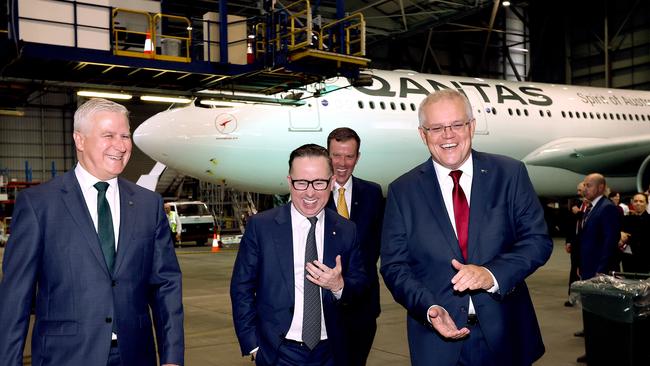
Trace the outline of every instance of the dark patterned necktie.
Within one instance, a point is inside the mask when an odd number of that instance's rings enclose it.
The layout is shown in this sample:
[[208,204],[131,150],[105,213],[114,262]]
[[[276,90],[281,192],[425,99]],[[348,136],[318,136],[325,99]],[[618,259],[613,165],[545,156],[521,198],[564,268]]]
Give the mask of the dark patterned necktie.
[[100,181],[93,186],[98,190],[97,201],[98,227],[98,233],[100,244],[109,272],[113,271],[115,256],[115,243],[113,223],[110,207],[106,197],[106,192],[109,186],[109,183]]
[[580,228],[583,229],[586,222],[587,222],[591,209],[592,211],[593,206],[591,202],[590,201],[587,205],[587,206],[584,211],[581,222]]
[[464,259],[467,260],[468,229],[469,217],[469,208],[467,200],[463,190],[460,185],[459,180],[462,174],[462,170],[454,170],[448,174],[452,177],[454,184],[452,194],[456,229],[459,245]]
[[[321,332],[321,312],[320,289],[318,286],[307,279],[307,272],[305,269],[304,284],[304,305],[303,312],[302,339],[306,346],[312,349],[317,345],[320,340]],[[311,226],[307,236],[305,252],[305,263],[309,263],[318,259],[315,233],[316,223],[318,219],[315,217],[306,218],[310,221]]]

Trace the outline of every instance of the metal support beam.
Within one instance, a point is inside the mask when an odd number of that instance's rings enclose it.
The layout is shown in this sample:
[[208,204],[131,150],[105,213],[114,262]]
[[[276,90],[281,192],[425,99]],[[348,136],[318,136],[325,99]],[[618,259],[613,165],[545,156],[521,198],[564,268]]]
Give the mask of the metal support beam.
[[220,32],[219,36],[220,58],[220,62],[224,63],[228,63],[228,35],[227,4],[227,0],[219,0],[219,28]]
[[476,73],[480,73],[482,67],[483,67],[486,54],[490,39],[491,33],[498,10],[500,4],[500,0],[494,0],[493,5],[492,11],[490,19],[487,33],[480,61],[477,67]]

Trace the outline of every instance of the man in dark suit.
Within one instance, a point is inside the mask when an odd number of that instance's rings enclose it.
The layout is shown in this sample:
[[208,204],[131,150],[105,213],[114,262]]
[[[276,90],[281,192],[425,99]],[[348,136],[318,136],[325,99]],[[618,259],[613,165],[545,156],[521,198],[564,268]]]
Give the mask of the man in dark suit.
[[[78,108],[74,117],[74,139],[79,163],[75,169],[46,183],[21,192],[16,203],[11,238],[7,246],[3,263],[4,276],[0,285],[0,359],[3,365],[22,365],[24,345],[29,323],[32,298],[35,294],[35,320],[32,338],[32,365],[111,366],[183,364],[184,347],[181,273],[173,247],[161,197],[118,177],[128,162],[132,148],[127,109],[122,106],[104,99],[91,99]],[[154,338],[151,317],[157,334]],[[160,362],[157,362],[155,338]]]
[[[571,201],[566,222],[565,233],[565,250],[570,256],[570,264],[568,295],[570,295],[570,287],[572,283],[579,280],[578,271],[578,266],[579,260],[578,256],[579,252],[577,236],[583,213],[587,205],[584,200],[583,189],[584,182],[580,181],[577,186],[577,197]],[[574,305],[570,298],[564,303],[564,306],[571,307]]]
[[517,366],[530,365],[545,352],[532,303],[524,279],[548,260],[552,250],[552,241],[548,235],[542,207],[536,196],[524,165],[520,162],[506,157],[478,152],[470,149],[475,126],[470,104],[463,94],[451,89],[436,92],[426,97],[419,107],[420,135],[432,157],[389,185],[382,236],[381,271],[386,284],[396,301],[408,310],[407,328],[411,360],[413,366],[435,365],[440,366],[464,365]]
[[610,271],[619,271],[618,245],[621,231],[620,216],[618,209],[604,194],[607,186],[605,178],[600,174],[594,173],[586,176],[583,182],[583,191],[587,206],[583,215],[577,237],[580,261],[578,271],[581,280],[586,280],[592,278],[598,273],[606,273]]
[[356,238],[356,225],[326,207],[331,190],[332,166],[326,148],[309,143],[293,151],[290,156],[288,182],[291,195],[291,203],[255,215],[250,218],[235,262],[230,290],[235,329],[243,355],[251,354],[257,365],[347,365],[345,346],[346,339],[343,331],[340,309],[346,302],[359,300],[367,291],[367,280]]
[[384,203],[381,188],[378,184],[352,176],[355,167],[360,157],[360,138],[354,130],[346,127],[334,129],[330,134],[327,140],[329,153],[332,160],[334,171],[334,186],[327,206],[338,212],[341,216],[348,218],[356,224],[358,239],[364,263],[364,267],[369,279],[369,292],[362,302],[353,303],[343,309],[345,331],[349,340],[347,344],[348,348],[349,364],[353,366],[360,366],[365,365],[373,342],[377,327],[376,320],[380,313],[379,292],[379,285],[377,269],[377,263],[379,256]]

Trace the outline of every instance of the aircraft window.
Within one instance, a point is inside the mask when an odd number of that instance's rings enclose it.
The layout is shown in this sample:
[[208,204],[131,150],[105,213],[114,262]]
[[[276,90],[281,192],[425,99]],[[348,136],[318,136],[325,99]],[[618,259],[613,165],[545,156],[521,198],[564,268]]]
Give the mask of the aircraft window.
[[491,112],[491,111],[490,107],[486,107],[486,109],[485,107],[486,113],[490,114]]
[[527,116],[529,115],[529,113],[527,109],[524,109],[524,115]]
[[363,101],[358,101],[358,105],[360,109],[363,109],[364,108],[364,104]]
[[643,121],[645,121],[645,115],[641,115],[642,122]]
[[590,112],[589,115],[591,119],[594,119],[594,116],[592,112]]
[[578,118],[580,118],[580,113],[578,112],[575,113],[576,118],[580,119]]
[[636,120],[639,121],[639,116],[638,115],[634,115]]
[[375,105],[373,101],[370,101],[369,104],[370,108],[373,109],[375,108]]
[[627,118],[625,114],[622,114],[622,116],[623,120],[627,120]]
[[596,113],[596,115],[597,119],[601,119],[601,117],[600,113]]
[[394,102],[390,102],[390,106],[393,111],[394,109],[395,111],[396,107]]
[[608,119],[607,113],[603,113],[603,119],[606,120]]
[[[616,115],[616,119],[619,120],[621,119],[620,116],[621,115],[617,113]],[[611,114],[610,115],[611,117]]]
[[518,108],[516,109],[515,110],[517,115],[520,116],[521,116],[521,112]]
[[629,120],[633,120],[633,118],[632,114],[628,114],[629,118]]
[[400,106],[403,111],[407,110],[406,109],[406,107],[404,103],[400,103]]
[[511,108],[508,108],[508,112],[510,116],[511,115],[512,117],[513,113],[513,112]]
[[416,108],[414,103],[411,103],[410,106],[412,111],[416,111]]
[[570,110],[568,113],[570,118],[573,118],[573,114]]
[[382,100],[380,103],[380,106],[382,110],[386,108],[384,107],[386,107],[384,102]]
[[544,117],[544,112],[541,110],[539,110],[539,113],[541,117]]
[[612,121],[614,118],[614,117],[613,113],[609,113],[609,116]]
[[495,108],[493,106],[491,109],[493,114],[496,115],[496,113],[497,113]]
[[587,115],[587,113],[586,112],[582,112],[583,118],[586,118],[584,119],[588,118]]
[[551,117],[551,113],[550,110],[547,110],[546,113],[548,117]]
[[562,117],[565,118],[566,118],[566,114],[565,111],[561,111]]

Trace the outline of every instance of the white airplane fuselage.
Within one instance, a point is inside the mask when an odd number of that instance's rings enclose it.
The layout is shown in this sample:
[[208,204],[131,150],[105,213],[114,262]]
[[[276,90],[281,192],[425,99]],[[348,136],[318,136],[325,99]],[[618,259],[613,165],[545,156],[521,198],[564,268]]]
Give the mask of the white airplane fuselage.
[[325,146],[327,135],[335,128],[345,126],[354,129],[361,137],[361,158],[355,170],[357,176],[380,183],[385,190],[391,181],[431,156],[419,137],[417,109],[425,95],[440,88],[460,88],[471,101],[476,125],[473,148],[480,151],[506,155],[525,162],[537,193],[544,196],[565,196],[575,194],[576,184],[589,172],[603,172],[612,188],[626,192],[635,191],[644,174],[650,153],[650,92],[532,83],[522,83],[424,74],[402,71],[374,71],[372,87],[349,87],[328,93],[330,89],[350,85],[346,79],[332,81],[319,98],[310,98],[301,106],[260,103],[231,103],[233,107],[207,108],[192,106],[168,110],[153,116],[137,128],[134,134],[135,144],[153,159],[179,171],[199,179],[221,183],[240,190],[264,193],[287,193],[288,154],[295,148],[306,143],[315,143]]

